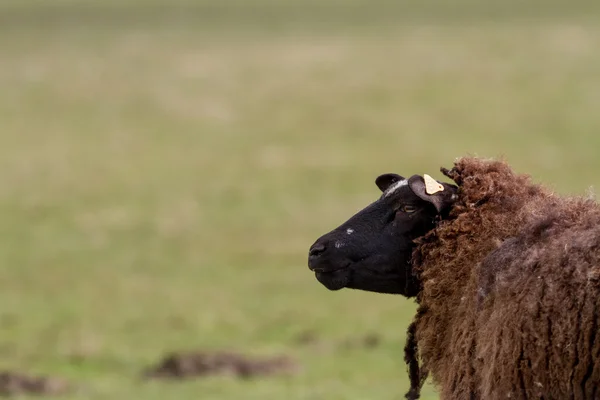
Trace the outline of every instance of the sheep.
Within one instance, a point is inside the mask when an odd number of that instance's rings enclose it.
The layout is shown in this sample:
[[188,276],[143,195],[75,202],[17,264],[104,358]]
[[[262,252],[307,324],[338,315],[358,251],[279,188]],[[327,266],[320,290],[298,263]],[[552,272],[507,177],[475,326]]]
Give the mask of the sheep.
[[440,169],[454,184],[435,181],[430,177],[415,175],[407,179],[395,174],[383,174],[375,182],[383,192],[379,199],[335,229],[319,238],[309,249],[309,267],[323,285],[331,290],[346,288],[403,295],[417,302],[416,316],[408,327],[405,354],[411,386],[405,398],[418,400],[423,382],[430,376],[442,399],[600,399],[600,253],[600,207],[592,198],[559,196],[541,185],[533,183],[528,175],[516,174],[505,161],[466,157],[456,160],[452,169]]

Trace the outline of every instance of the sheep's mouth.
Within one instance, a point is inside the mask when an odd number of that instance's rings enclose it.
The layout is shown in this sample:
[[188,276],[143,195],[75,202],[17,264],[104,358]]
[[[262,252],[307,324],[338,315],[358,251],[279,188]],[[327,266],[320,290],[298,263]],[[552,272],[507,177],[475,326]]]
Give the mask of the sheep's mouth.
[[311,270],[316,273],[325,274],[329,274],[346,269],[346,267],[333,268],[319,267],[315,267],[311,268]]
[[338,270],[338,271],[329,272],[325,273],[316,273],[315,275],[317,280],[322,284],[329,290],[336,291],[345,288],[349,282],[348,278],[348,274],[343,271]]
[[316,279],[328,289],[334,291],[339,290],[347,286],[350,282],[350,272],[347,265],[346,266],[337,268],[327,268],[319,267],[313,268],[315,275]]
[[350,266],[351,262],[349,261],[342,263],[333,262],[329,261],[320,261],[315,262],[314,260],[309,260],[308,266],[310,270],[316,273],[325,274],[332,274],[346,269]]

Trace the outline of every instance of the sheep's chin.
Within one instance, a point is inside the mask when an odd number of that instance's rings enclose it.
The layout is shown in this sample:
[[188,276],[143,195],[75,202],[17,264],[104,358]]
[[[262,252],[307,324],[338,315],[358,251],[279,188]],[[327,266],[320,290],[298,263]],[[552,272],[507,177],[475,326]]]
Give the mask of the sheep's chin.
[[332,291],[336,291],[344,288],[348,285],[349,281],[349,276],[347,270],[334,270],[336,271],[324,272],[315,272],[316,279],[324,286],[328,289]]

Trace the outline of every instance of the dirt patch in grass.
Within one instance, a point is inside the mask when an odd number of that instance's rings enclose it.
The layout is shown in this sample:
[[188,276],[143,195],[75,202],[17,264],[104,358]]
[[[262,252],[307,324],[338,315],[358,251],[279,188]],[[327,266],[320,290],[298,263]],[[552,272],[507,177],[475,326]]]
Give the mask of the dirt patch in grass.
[[67,382],[59,378],[42,376],[33,376],[11,371],[0,371],[0,396],[42,395],[46,395],[50,396],[64,394],[68,392],[70,388]]
[[382,345],[383,339],[380,335],[373,333],[369,333],[362,336],[355,337],[351,337],[338,341],[329,341],[320,338],[315,332],[309,331],[305,331],[296,336],[293,341],[296,345],[311,347],[321,350],[330,350],[334,351],[339,350],[364,349],[372,349]]
[[280,375],[286,375],[296,372],[298,368],[297,364],[289,357],[283,356],[268,358],[255,358],[232,352],[202,352],[181,352],[168,354],[157,364],[143,371],[143,377],[149,379],[180,379],[193,378],[214,375],[227,375],[243,379],[247,379],[261,376]]
[[366,349],[370,349],[378,347],[382,343],[382,339],[378,334],[370,333],[372,334],[367,334],[361,337],[347,339],[341,343],[341,348],[352,349],[359,349],[361,348]]

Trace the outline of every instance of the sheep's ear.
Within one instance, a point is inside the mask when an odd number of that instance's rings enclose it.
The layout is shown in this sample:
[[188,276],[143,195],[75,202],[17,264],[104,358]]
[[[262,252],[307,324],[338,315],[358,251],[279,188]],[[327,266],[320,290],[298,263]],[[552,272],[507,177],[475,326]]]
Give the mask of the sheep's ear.
[[391,173],[386,173],[388,174],[383,174],[378,177],[377,177],[375,182],[379,189],[383,192],[384,192],[392,185],[397,182],[406,179],[401,176],[397,174]]
[[440,214],[451,206],[457,198],[456,192],[457,188],[456,186],[436,181],[432,178],[426,175],[423,177],[418,175],[414,175],[408,180],[408,184],[412,191],[420,198],[434,205],[436,209]]

